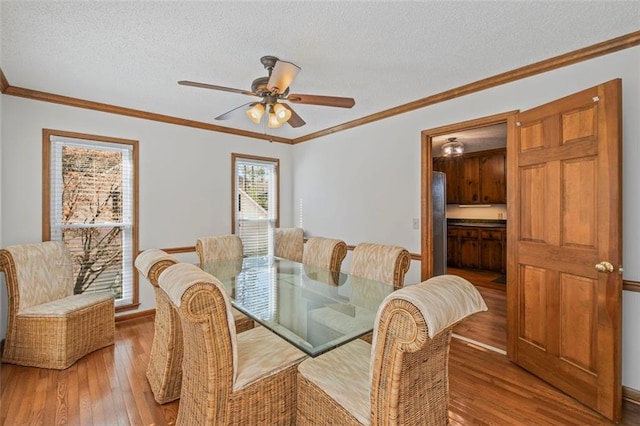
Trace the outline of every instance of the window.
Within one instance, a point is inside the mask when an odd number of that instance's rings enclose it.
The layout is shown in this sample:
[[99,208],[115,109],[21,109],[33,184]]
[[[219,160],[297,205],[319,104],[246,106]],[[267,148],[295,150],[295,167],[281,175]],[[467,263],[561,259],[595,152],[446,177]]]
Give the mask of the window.
[[273,255],[273,238],[274,230],[279,224],[279,203],[278,199],[279,179],[279,160],[277,159],[241,155],[233,153],[232,158],[233,187],[232,192],[233,215],[232,220],[232,232],[237,234],[242,239],[245,257]]
[[43,240],[62,240],[72,255],[75,280],[74,294],[106,290],[115,293],[117,311],[132,309],[138,306],[137,275],[132,267],[137,251],[137,141],[118,139],[44,129],[43,137]]

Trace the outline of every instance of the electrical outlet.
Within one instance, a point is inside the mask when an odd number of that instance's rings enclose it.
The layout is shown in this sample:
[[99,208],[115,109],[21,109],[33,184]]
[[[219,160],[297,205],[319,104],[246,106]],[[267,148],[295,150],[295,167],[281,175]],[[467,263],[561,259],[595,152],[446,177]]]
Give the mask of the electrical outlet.
[[412,226],[414,230],[418,230],[420,227],[420,222],[419,218],[414,218],[412,224]]

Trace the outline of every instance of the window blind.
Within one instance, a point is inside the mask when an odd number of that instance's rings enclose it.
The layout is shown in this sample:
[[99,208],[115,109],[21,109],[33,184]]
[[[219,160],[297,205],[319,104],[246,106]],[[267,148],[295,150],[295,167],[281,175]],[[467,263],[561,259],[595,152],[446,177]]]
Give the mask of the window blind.
[[273,245],[274,231],[277,221],[277,162],[251,158],[235,157],[235,183],[234,187],[235,221],[235,232],[241,238],[245,257],[262,256],[273,256]]
[[133,145],[112,143],[57,136],[51,136],[50,217],[51,240],[62,240],[72,255],[75,281],[74,293],[110,291],[116,296],[116,307],[133,303],[133,155]]

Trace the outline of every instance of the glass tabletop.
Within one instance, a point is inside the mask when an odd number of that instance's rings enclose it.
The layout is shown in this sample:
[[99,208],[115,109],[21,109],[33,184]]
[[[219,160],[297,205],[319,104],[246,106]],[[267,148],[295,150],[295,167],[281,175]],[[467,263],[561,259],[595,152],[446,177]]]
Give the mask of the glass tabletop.
[[275,257],[253,257],[240,260],[208,263],[203,266],[204,270],[218,278],[225,287],[235,308],[288,341],[312,357],[316,356],[368,333],[372,331],[377,310],[383,299],[394,290],[392,285],[349,275]]

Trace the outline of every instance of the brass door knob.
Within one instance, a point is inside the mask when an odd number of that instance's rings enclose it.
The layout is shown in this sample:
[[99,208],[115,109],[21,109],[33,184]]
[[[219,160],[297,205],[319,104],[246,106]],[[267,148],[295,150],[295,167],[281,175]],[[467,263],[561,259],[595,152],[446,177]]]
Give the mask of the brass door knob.
[[610,273],[614,271],[614,267],[611,263],[606,261],[603,261],[595,265],[595,269],[599,272],[603,272]]

